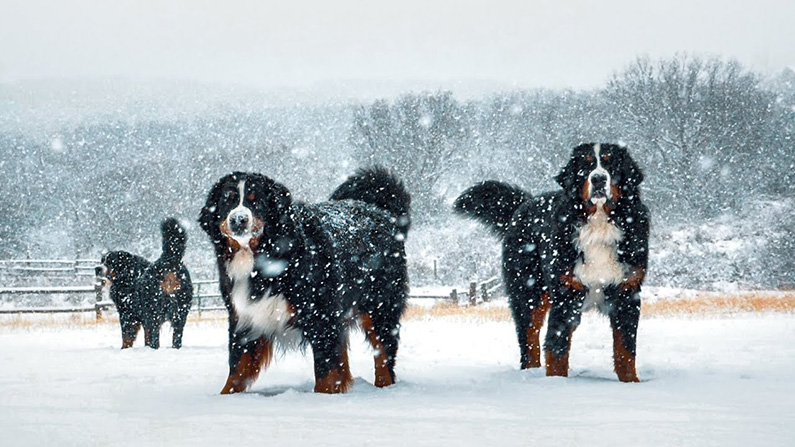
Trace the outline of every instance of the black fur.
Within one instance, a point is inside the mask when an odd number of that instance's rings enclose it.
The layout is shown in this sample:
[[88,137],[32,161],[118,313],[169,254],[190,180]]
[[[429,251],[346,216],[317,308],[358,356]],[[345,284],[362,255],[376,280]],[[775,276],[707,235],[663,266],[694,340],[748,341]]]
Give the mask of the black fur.
[[515,186],[495,181],[485,181],[470,188],[460,195],[454,203],[454,209],[458,212],[480,220],[488,226],[499,238],[505,235],[514,212],[520,205],[531,198],[530,194]]
[[411,200],[403,184],[387,170],[381,166],[368,169],[360,169],[355,175],[350,177],[332,193],[330,200],[339,201],[348,199],[361,201],[372,204],[390,212],[402,234],[406,236],[410,227],[410,205]]
[[105,254],[101,260],[101,265],[97,270],[97,277],[106,278],[110,283],[109,296],[115,305],[118,311],[121,329],[123,349],[132,346],[142,323],[141,312],[137,302],[136,288],[136,282],[144,272],[151,264],[144,258],[122,251],[112,251]]
[[156,349],[159,348],[159,335],[162,324],[166,321],[170,321],[173,331],[172,347],[181,348],[183,331],[192,300],[192,284],[188,270],[182,263],[188,235],[176,219],[167,219],[162,224],[163,250],[161,256],[151,264],[143,258],[121,251],[108,252],[102,259],[102,266],[98,272],[103,272],[111,282],[110,295],[119,312],[123,341],[122,348],[131,347],[140,328],[144,329],[146,346]]
[[[220,179],[211,190],[199,218],[200,225],[214,243],[220,280],[220,289],[229,312],[229,384],[235,381],[244,355],[264,343],[278,342],[279,334],[266,334],[243,327],[239,320],[233,294],[232,261],[250,250],[254,258],[252,274],[246,277],[251,305],[281,295],[293,309],[287,330],[296,329],[312,350],[316,380],[326,377],[346,361],[340,357],[347,348],[347,331],[353,318],[365,314],[370,315],[379,340],[383,344],[392,380],[399,336],[399,319],[405,309],[408,285],[404,240],[409,224],[410,197],[399,181],[383,168],[358,171],[334,192],[331,201],[312,205],[294,202],[287,188],[260,174],[235,172]],[[231,210],[247,208],[256,224],[258,235],[249,240],[247,249],[224,228]],[[250,382],[240,386],[227,386],[223,392],[241,392]],[[241,185],[245,188],[243,201],[238,195]],[[273,264],[281,267],[271,272]]]
[[[588,202],[582,198],[583,185],[597,164],[591,155],[595,144],[585,144],[575,148],[569,161],[556,178],[563,189],[533,197],[522,193],[512,186],[497,182],[485,182],[468,189],[455,202],[455,211],[487,224],[503,239],[503,273],[519,340],[522,369],[531,364],[526,346],[528,329],[534,328],[532,315],[544,307],[546,297],[550,306],[549,320],[544,349],[557,358],[568,355],[571,334],[580,322],[581,308],[589,289],[579,290],[566,284],[564,278],[571,276],[578,258],[583,256],[574,242],[579,230],[587,222],[589,210]],[[620,193],[605,205],[609,221],[623,232],[623,237],[616,248],[618,261],[629,267],[628,272],[640,272],[640,279],[634,283],[629,276],[624,283],[604,286],[604,305],[598,308],[610,317],[612,327],[620,333],[624,348],[633,356],[633,369],[640,304],[639,291],[648,263],[649,212],[640,200],[639,189],[643,174],[624,147],[602,143],[602,154],[607,154],[602,163],[611,176],[614,185]]]
[[136,290],[141,313],[146,345],[155,349],[159,348],[159,336],[161,327],[164,322],[169,321],[173,330],[172,347],[181,348],[183,331],[192,302],[193,295],[191,279],[188,270],[182,263],[187,241],[187,235],[184,229],[176,219],[166,219],[161,226],[163,241],[162,255],[142,274],[136,285]]

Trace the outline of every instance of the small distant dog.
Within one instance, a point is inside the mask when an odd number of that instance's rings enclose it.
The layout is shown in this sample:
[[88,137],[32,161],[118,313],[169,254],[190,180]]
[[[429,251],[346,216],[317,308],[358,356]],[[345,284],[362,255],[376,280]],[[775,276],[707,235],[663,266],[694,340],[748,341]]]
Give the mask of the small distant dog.
[[638,382],[635,364],[637,330],[641,304],[639,294],[648,264],[649,211],[641,202],[639,188],[644,176],[626,148],[617,145],[592,143],[575,147],[570,159],[556,179],[563,189],[534,197],[518,188],[501,182],[487,181],[469,188],[455,201],[454,208],[458,212],[487,224],[503,240],[503,271],[521,352],[521,368],[541,367],[539,335],[546,313],[550,311],[544,349],[547,376],[567,376],[572,333],[580,323],[582,311],[592,307],[609,316],[613,332],[614,368],[620,382]]
[[132,347],[140,329],[143,325],[145,337],[145,345],[155,349],[159,348],[159,335],[162,324],[166,321],[170,322],[173,332],[172,346],[177,349],[181,347],[184,327],[192,301],[192,285],[188,269],[181,263],[186,248],[187,236],[185,230],[176,219],[167,219],[162,224],[163,247],[161,257],[151,264],[143,258],[123,251],[113,251],[104,255],[96,272],[98,277],[106,279],[110,286],[109,296],[116,306],[119,314],[122,336],[122,349]]
[[143,258],[124,251],[112,251],[105,254],[102,258],[100,264],[96,269],[96,275],[98,279],[102,280],[104,285],[109,287],[109,296],[115,305],[117,309],[121,326],[122,342],[122,349],[132,347],[141,325],[140,309],[137,303],[136,282],[152,263]]
[[353,383],[348,361],[348,328],[358,324],[364,331],[375,353],[375,385],[380,388],[394,384],[401,315],[406,305],[408,286],[404,242],[409,226],[410,197],[400,181],[383,168],[360,170],[337,188],[328,202],[313,204],[295,203],[286,187],[260,174],[235,172],[220,179],[210,192],[199,218],[200,224],[215,246],[220,279],[220,289],[229,313],[229,375],[221,394],[244,392],[271,361],[274,345],[287,348],[300,345],[310,345],[314,359],[315,393],[345,393]]

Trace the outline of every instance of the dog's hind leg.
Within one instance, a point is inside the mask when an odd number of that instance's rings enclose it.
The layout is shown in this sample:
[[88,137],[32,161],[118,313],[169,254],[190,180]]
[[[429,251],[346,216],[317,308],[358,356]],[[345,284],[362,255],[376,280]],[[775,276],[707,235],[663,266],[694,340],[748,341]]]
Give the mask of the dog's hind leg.
[[121,349],[129,348],[133,346],[136,339],[141,326],[141,324],[139,321],[135,321],[126,316],[124,317],[120,316],[121,324],[122,341],[122,345]]
[[372,315],[364,312],[360,317],[360,323],[374,352],[375,379],[374,384],[377,387],[384,387],[389,386],[395,383],[395,374],[394,369],[396,362],[396,357],[398,348],[399,334],[399,323],[395,322],[390,323],[387,318],[380,317],[376,314]]
[[173,332],[172,341],[172,347],[176,349],[181,348],[184,329],[186,323],[188,311],[180,309],[181,310],[176,311],[171,321],[172,328]]
[[173,331],[172,338],[172,347],[175,349],[180,349],[182,345],[182,340],[185,322],[183,321],[174,321],[172,327]]
[[145,345],[153,349],[159,349],[160,341],[160,326],[155,324],[145,324],[144,325]]
[[528,302],[517,303],[512,298],[511,308],[516,328],[519,346],[521,355],[520,364],[521,369],[537,368],[541,366],[541,355],[540,332],[549,309],[549,299],[547,294],[543,294],[533,298]]

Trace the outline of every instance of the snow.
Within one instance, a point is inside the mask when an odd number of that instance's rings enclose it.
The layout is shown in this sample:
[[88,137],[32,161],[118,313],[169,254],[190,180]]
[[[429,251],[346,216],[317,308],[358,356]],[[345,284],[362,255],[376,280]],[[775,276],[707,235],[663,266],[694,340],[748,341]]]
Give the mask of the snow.
[[186,327],[184,348],[153,351],[143,347],[140,339],[135,348],[119,351],[118,328],[112,325],[29,328],[0,327],[0,442],[16,445],[260,445],[662,445],[790,445],[795,437],[795,343],[795,320],[791,314],[745,314],[727,318],[647,318],[640,323],[638,369],[642,384],[619,384],[612,371],[609,322],[594,314],[586,314],[573,339],[570,378],[546,378],[540,370],[519,371],[512,322],[459,318],[412,319],[404,323],[397,369],[398,384],[385,390],[373,387],[372,359],[362,335],[353,336],[351,363],[356,382],[349,394],[330,396],[311,393],[313,385],[311,361],[296,351],[277,359],[248,393],[229,396],[217,395],[226,377],[226,329],[220,320],[191,321]]

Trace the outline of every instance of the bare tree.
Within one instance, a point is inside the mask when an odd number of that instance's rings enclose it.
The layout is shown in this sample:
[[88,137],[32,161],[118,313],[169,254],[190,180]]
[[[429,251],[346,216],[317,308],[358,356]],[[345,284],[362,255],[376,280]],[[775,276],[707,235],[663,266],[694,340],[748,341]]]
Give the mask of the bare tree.
[[451,167],[468,133],[462,109],[449,92],[408,94],[401,97],[393,104],[380,100],[367,107],[360,107],[355,112],[351,139],[357,159],[363,164],[381,164],[396,172],[406,183],[412,193],[415,215],[421,219],[432,213],[433,208],[438,208],[438,189],[440,179],[447,169]]
[[743,194],[756,193],[765,186],[758,178],[748,178],[768,169],[766,138],[774,124],[775,95],[760,87],[760,77],[745,69],[736,61],[724,61],[718,58],[706,59],[682,55],[655,62],[641,57],[611,79],[605,91],[609,103],[614,107],[615,117],[625,128],[630,143],[641,148],[647,165],[659,167],[666,174],[665,178],[650,178],[651,188],[665,196],[665,202],[674,204],[686,200],[692,203],[693,209],[715,214],[734,204],[741,186]]

